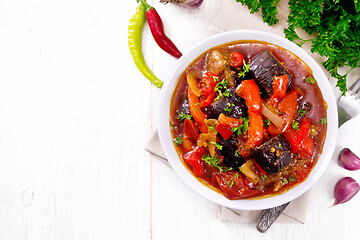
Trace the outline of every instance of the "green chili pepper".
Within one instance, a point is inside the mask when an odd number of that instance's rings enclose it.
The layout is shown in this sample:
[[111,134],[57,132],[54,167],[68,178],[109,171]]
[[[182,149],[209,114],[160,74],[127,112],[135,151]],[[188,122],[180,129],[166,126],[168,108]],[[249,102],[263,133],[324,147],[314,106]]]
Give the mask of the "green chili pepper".
[[145,10],[145,6],[141,2],[135,14],[131,18],[129,23],[128,32],[128,43],[132,57],[137,67],[144,76],[150,80],[153,84],[159,88],[162,88],[163,82],[154,75],[151,71],[146,64],[142,51],[142,32],[143,26],[146,20]]

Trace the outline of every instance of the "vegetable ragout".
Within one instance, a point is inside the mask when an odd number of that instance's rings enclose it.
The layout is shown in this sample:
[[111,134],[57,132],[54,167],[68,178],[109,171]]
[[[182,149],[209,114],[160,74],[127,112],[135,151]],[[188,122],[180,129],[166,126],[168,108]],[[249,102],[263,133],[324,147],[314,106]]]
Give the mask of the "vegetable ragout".
[[177,152],[186,167],[200,182],[222,194],[229,199],[260,198],[280,194],[292,188],[306,179],[321,153],[326,136],[327,122],[326,104],[310,69],[297,57],[288,51],[277,46],[263,42],[238,41],[212,48],[201,55],[182,73],[172,97],[170,109],[170,122],[172,138]]

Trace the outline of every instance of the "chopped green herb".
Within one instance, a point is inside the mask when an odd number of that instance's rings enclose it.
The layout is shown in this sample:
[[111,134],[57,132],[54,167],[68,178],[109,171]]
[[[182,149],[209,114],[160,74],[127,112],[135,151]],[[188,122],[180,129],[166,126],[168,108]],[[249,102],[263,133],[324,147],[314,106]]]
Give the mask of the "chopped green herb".
[[295,176],[293,175],[292,174],[289,178],[290,183],[291,182],[295,182],[296,180]]
[[216,100],[220,98],[221,97],[230,97],[231,95],[228,91],[228,81],[227,83],[226,79],[224,79],[218,83],[217,84],[214,89],[215,90],[213,91],[218,93],[218,96],[214,99]]
[[220,165],[220,159],[218,159],[214,154],[214,157],[211,157],[209,153],[208,155],[204,155],[202,156],[202,160],[208,164],[209,166],[213,166],[219,169],[221,173],[223,171],[223,167],[221,166]]
[[299,128],[299,123],[297,121],[293,120],[292,125],[292,127],[294,130],[298,130]]
[[265,119],[264,122],[266,126],[269,126],[271,122],[270,121],[269,119]]
[[225,172],[229,171],[233,169],[232,167],[228,168],[230,167],[226,167],[223,171]]
[[185,119],[189,119],[189,120],[193,117],[190,115],[186,114],[182,112],[178,112],[178,114],[177,119],[184,120]]
[[238,178],[239,176],[239,174],[237,172],[234,176],[234,178]]
[[299,112],[301,117],[304,117],[307,113],[307,111],[303,109],[299,109],[298,112]]
[[283,178],[283,181],[284,185],[288,184],[288,180],[285,178]]
[[305,82],[308,84],[312,83],[310,84],[315,84],[316,82],[316,80],[314,78],[310,77],[309,77],[305,79]]
[[265,174],[261,174],[262,181],[263,179],[264,181],[267,177],[267,175]]
[[[359,24],[360,18],[360,0],[354,0],[342,1],[338,0],[289,0],[288,3],[290,11],[287,17],[287,26],[284,30],[285,37],[300,46],[306,43],[311,44],[311,52],[316,53],[325,58],[322,64],[332,77],[337,78],[337,86],[344,96],[347,90],[346,78],[351,71],[360,67],[360,56],[359,52],[360,42],[358,41],[360,32]],[[280,0],[235,0],[247,6],[252,14],[261,10],[263,21],[271,25],[275,24],[279,21],[276,16],[278,12],[277,7]],[[297,29],[309,35],[301,39],[297,33]],[[345,73],[342,72],[345,68]]]
[[223,146],[218,143],[211,141],[209,142],[214,145],[215,145],[217,149],[222,150]]
[[278,146],[281,150],[282,147],[282,144],[280,142]]
[[244,65],[243,66],[243,71],[242,71],[238,73],[238,77],[243,78],[245,78],[246,73],[248,73],[250,68],[250,64],[246,64],[245,60],[243,60]]
[[225,110],[223,111],[230,112],[233,110],[230,108],[236,106],[232,103],[227,103],[227,107],[223,109]]
[[177,126],[172,123],[170,123],[171,127],[176,131],[177,131]]
[[227,183],[230,189],[233,185],[234,183],[234,181],[230,179]]
[[174,144],[178,146],[181,145],[182,145],[183,139],[182,138],[182,134],[181,134],[174,139]]
[[319,122],[321,125],[326,124],[327,124],[327,118],[322,118]]
[[237,127],[232,128],[231,130],[232,132],[236,132],[239,136],[240,135],[243,133],[245,134],[247,132],[249,124],[249,117],[245,117],[247,118],[242,118],[244,122],[242,123],[244,124],[242,124]]
[[234,156],[237,157],[240,155],[240,152],[237,150],[236,149]]

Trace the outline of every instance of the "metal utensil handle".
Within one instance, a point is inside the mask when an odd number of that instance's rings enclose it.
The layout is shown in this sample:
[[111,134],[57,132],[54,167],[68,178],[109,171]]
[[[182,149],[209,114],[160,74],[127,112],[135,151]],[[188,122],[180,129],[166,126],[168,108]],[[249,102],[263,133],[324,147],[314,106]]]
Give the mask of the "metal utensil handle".
[[290,202],[287,203],[273,208],[272,208],[264,210],[261,214],[256,226],[256,227],[258,231],[263,233],[266,232],[273,223],[285,209],[289,204]]

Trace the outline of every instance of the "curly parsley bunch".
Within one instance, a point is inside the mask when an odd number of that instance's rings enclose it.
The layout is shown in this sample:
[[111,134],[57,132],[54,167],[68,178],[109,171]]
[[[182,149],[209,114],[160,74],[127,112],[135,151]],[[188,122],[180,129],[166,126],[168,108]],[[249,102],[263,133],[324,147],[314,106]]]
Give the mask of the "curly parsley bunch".
[[[360,67],[360,0],[289,0],[290,13],[288,17],[288,28],[284,29],[285,37],[301,46],[307,42],[311,42],[311,51],[327,58],[322,64],[328,70],[332,77],[337,78],[337,86],[344,95],[346,91],[346,79],[348,74],[354,69]],[[248,7],[251,13],[257,12],[261,9],[263,21],[271,25],[275,24],[279,21],[276,17],[277,11],[277,7],[279,0],[235,0]],[[297,28],[302,29],[312,37],[308,39],[303,39],[299,37],[295,31]],[[348,67],[348,71],[344,74],[339,74],[339,69],[343,67]]]

